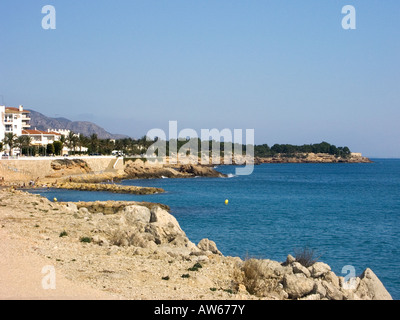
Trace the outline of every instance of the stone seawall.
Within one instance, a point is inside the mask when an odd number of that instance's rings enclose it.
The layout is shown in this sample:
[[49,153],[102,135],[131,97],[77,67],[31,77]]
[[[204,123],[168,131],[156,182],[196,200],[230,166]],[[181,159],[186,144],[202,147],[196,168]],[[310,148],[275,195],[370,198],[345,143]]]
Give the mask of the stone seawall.
[[0,176],[5,178],[6,181],[16,181],[25,182],[32,180],[49,178],[60,178],[65,176],[84,173],[79,165],[72,165],[68,167],[60,169],[53,165],[55,162],[74,161],[75,159],[84,161],[88,166],[89,171],[93,173],[112,171],[123,169],[123,161],[118,161],[117,165],[114,168],[117,158],[113,157],[73,157],[69,158],[51,157],[42,158],[22,158],[15,160],[0,160]]

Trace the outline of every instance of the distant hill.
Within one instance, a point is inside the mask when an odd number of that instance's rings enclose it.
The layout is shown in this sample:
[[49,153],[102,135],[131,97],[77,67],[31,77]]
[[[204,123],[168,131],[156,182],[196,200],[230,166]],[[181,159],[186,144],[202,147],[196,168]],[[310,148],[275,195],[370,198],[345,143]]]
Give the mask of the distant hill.
[[33,110],[29,110],[31,113],[31,119],[30,123],[32,128],[36,128],[39,130],[47,131],[49,129],[65,129],[70,130],[76,133],[79,133],[85,136],[89,136],[93,134],[97,134],[100,139],[119,139],[126,138],[129,136],[118,134],[113,134],[108,132],[101,127],[91,122],[83,121],[72,121],[68,119],[64,118],[54,118],[48,117],[38,112]]

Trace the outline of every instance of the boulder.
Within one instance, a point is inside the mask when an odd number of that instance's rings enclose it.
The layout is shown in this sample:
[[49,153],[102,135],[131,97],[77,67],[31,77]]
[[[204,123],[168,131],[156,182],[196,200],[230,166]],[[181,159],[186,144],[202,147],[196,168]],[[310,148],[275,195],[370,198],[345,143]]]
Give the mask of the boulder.
[[328,273],[331,269],[330,266],[322,262],[317,262],[312,265],[312,266],[308,268],[311,273],[311,276],[315,278],[321,277]]
[[164,244],[173,242],[176,238],[179,243],[184,243],[183,239],[187,239],[185,232],[181,229],[179,224],[175,217],[159,207],[153,207],[151,210],[150,223],[147,224],[145,228],[145,232],[149,233],[154,236],[156,244]]
[[364,300],[392,300],[391,296],[382,283],[371,269],[367,268],[363,273],[360,278],[360,282],[358,287],[355,292],[356,296]]
[[286,274],[283,278],[283,287],[284,291],[288,293],[289,297],[293,299],[297,299],[305,296],[309,294],[313,291],[314,287],[315,284],[313,280],[309,278],[307,278],[298,274]]
[[145,223],[149,223],[151,218],[151,213],[149,209],[143,206],[140,206],[134,205],[132,206],[126,206],[122,211],[121,222],[126,224],[129,225],[133,225],[139,222]]
[[222,254],[218,249],[215,242],[208,239],[202,239],[198,244],[197,246],[200,250],[205,251],[209,251],[214,254],[222,255]]
[[288,254],[286,261],[282,264],[285,266],[291,265],[294,262],[296,262],[296,258],[294,257],[290,254]]
[[293,262],[292,265],[293,273],[301,273],[305,275],[306,277],[310,277],[311,275],[310,271],[305,267],[298,262]]
[[322,286],[326,289],[326,298],[327,298],[331,300],[343,300],[343,293],[336,287],[331,283],[327,281],[323,280],[322,282]]

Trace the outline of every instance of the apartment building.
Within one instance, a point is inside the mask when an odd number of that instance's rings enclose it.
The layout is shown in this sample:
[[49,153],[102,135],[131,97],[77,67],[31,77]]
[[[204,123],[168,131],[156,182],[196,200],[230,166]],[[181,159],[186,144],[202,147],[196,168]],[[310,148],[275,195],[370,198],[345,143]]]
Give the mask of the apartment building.
[[25,110],[21,104],[18,108],[2,106],[0,106],[1,121],[0,128],[0,140],[3,140],[7,133],[12,133],[19,137],[22,133],[22,130],[30,129],[30,111]]
[[5,122],[4,124],[5,116],[5,106],[1,106],[0,104],[0,141],[2,141],[4,139],[5,135]]

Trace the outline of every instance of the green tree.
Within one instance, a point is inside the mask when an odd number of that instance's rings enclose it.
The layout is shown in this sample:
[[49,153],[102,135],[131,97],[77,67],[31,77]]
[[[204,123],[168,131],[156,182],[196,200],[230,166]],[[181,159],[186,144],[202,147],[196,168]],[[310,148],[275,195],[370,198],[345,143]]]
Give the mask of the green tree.
[[89,149],[90,153],[96,153],[98,152],[99,140],[97,134],[92,134],[89,139]]
[[54,154],[57,155],[61,155],[61,154],[63,147],[63,143],[60,141],[54,141],[53,144],[54,150]]
[[75,154],[78,143],[78,136],[72,131],[71,130],[66,138],[66,141],[68,148],[74,152],[74,154]]
[[13,149],[16,145],[16,141],[17,137],[16,135],[10,132],[5,134],[5,138],[3,140],[4,144],[9,146],[10,154],[12,157]]
[[53,144],[47,144],[46,151],[47,155],[51,155],[55,153],[55,149]]
[[88,138],[82,134],[79,134],[78,141],[79,151],[81,155],[82,153],[82,148],[86,146],[88,143]]

